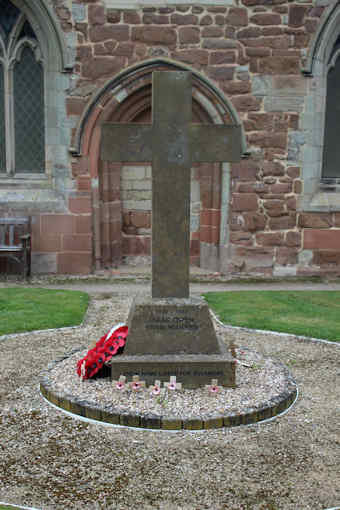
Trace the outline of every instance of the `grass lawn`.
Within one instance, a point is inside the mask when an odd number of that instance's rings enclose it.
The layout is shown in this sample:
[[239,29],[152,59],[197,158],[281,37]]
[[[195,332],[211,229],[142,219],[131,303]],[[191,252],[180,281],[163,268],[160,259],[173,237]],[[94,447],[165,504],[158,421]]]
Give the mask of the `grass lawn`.
[[78,291],[58,290],[54,290],[35,288],[2,288],[0,291],[0,335],[29,331],[79,325],[82,321],[88,306],[89,300],[88,294]]
[[232,291],[230,292],[211,292],[204,294],[206,301],[222,322],[226,324],[254,329],[268,330],[325,339],[340,342],[340,291]]

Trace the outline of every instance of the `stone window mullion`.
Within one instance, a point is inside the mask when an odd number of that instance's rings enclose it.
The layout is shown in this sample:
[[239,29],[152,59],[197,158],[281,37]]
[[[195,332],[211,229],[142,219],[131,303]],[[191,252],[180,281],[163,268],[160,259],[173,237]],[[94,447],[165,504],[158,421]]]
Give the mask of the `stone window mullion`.
[[0,57],[0,133],[2,133],[0,140],[0,175],[7,172],[6,161],[6,126],[5,103],[5,69],[4,60]]
[[13,112],[13,100],[12,77],[12,65],[8,61],[5,70],[5,105],[6,129],[7,133],[6,140],[6,148],[7,174],[12,176],[15,172],[14,147],[14,135]]

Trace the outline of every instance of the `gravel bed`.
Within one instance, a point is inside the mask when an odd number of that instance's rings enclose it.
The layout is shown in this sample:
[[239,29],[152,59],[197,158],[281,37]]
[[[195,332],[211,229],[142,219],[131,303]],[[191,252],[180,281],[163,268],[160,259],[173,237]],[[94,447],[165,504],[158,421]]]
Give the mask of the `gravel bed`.
[[281,364],[276,363],[247,348],[236,349],[238,363],[236,369],[236,389],[220,387],[218,393],[212,394],[205,388],[170,391],[163,391],[161,395],[153,396],[151,388],[143,388],[137,392],[130,389],[126,385],[123,391],[116,390],[112,382],[107,378],[81,381],[75,371],[76,362],[86,354],[87,350],[75,353],[54,365],[48,373],[48,379],[53,391],[62,395],[70,395],[80,401],[84,400],[90,404],[102,408],[114,408],[118,413],[143,414],[151,414],[168,418],[186,419],[197,418],[205,420],[213,415],[222,416],[232,413],[240,413],[246,409],[259,409],[265,403],[278,396],[286,389],[287,383],[286,373]]
[[339,466],[340,462],[339,404],[340,384],[340,346],[314,343],[288,336],[279,336],[226,328],[224,334],[238,346],[244,346],[264,357],[268,357],[287,365],[299,387],[299,401],[285,416],[265,424],[227,429],[206,430],[201,432],[180,431],[176,433],[114,428],[73,419],[53,408],[41,398],[38,388],[40,375],[50,362],[68,352],[97,340],[113,325],[126,320],[131,296],[127,285],[123,294],[110,292],[94,296],[86,322],[82,328],[12,337],[0,340],[0,500],[46,510],[321,510],[340,506]]

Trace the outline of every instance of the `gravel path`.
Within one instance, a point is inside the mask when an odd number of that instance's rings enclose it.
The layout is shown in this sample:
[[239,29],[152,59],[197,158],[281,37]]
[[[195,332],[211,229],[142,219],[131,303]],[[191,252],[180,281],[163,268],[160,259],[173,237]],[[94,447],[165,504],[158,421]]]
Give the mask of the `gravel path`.
[[126,285],[119,289],[96,290],[86,322],[83,328],[29,334],[0,340],[0,500],[47,510],[133,510],[137,509],[192,510],[322,510],[340,505],[340,406],[339,402],[340,346],[299,340],[293,337],[254,333],[231,329],[227,332],[237,345],[246,346],[287,364],[299,386],[300,396],[295,406],[283,417],[263,425],[197,432],[184,431],[173,433],[113,428],[78,421],[51,407],[41,399],[37,389],[40,373],[50,361],[77,346],[86,345],[97,339],[114,323],[125,321],[132,287]]

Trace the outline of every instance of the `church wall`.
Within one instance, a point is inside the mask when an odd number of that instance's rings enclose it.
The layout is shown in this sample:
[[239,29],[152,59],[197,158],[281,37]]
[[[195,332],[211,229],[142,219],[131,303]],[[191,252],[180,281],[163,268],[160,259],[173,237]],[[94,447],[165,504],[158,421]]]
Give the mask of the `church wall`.
[[[298,209],[298,201],[304,190],[298,150],[303,136],[300,117],[303,113],[310,80],[302,75],[301,69],[312,36],[318,28],[325,3],[295,2],[262,2],[258,0],[245,0],[234,5],[230,2],[217,2],[223,5],[171,5],[136,8],[134,2],[127,2],[128,9],[115,9],[115,0],[105,1],[97,1],[73,3],[69,27],[77,32],[78,41],[75,72],[80,78],[67,102],[69,114],[75,119],[81,113],[89,98],[89,93],[124,68],[137,62],[160,56],[190,65],[211,80],[232,102],[244,126],[250,155],[240,163],[231,165],[231,181],[228,249],[224,251],[223,270],[235,272],[255,272],[278,275],[312,274],[327,271],[338,271],[340,255],[340,212],[306,212]],[[218,232],[218,225],[206,225],[207,230]],[[204,247],[205,225],[201,234]]]
[[[66,38],[74,37],[75,62],[65,100],[69,125],[73,126],[70,147],[74,146],[77,126],[86,107],[97,90],[120,71],[139,62],[161,57],[189,65],[211,81],[230,100],[242,122],[247,142],[247,153],[240,163],[231,165],[228,221],[225,227],[225,246],[218,245],[220,218],[203,216],[211,240],[211,231],[216,233],[213,245],[214,257],[218,251],[221,258],[219,269],[225,272],[286,276],[336,273],[340,272],[340,205],[317,210],[306,210],[303,205],[304,185],[302,162],[313,161],[313,153],[306,150],[306,122],[313,80],[301,73],[313,37],[319,28],[326,6],[326,0],[299,2],[252,0],[216,2],[214,6],[199,1],[192,5],[181,2],[147,2],[156,6],[140,6],[144,3],[129,1],[123,4],[112,0],[57,1],[52,4]],[[33,247],[42,257],[56,259],[51,266],[58,272],[89,272],[96,261],[96,239],[92,239],[93,225],[98,219],[98,177],[94,159],[83,147],[89,145],[89,138],[99,136],[89,128],[83,134],[81,154],[69,155],[75,189],[68,195],[65,211],[38,215]],[[212,248],[208,246],[205,257],[209,257]],[[203,228],[201,235],[203,246],[205,241]]]

